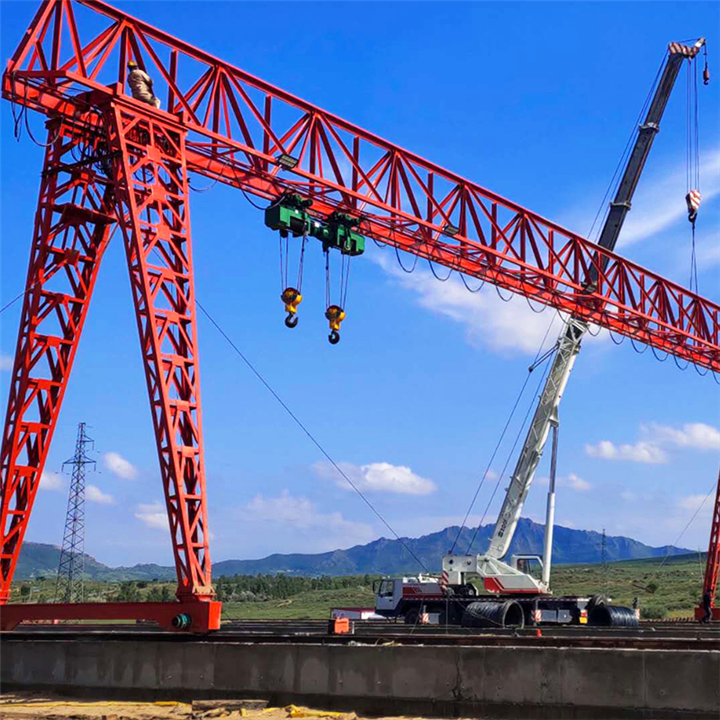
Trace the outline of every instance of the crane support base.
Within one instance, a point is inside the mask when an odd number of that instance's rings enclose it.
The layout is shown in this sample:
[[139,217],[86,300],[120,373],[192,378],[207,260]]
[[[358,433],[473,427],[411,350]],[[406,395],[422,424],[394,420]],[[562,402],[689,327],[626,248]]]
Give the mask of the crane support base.
[[[705,616],[705,612],[704,608],[699,606],[695,608],[695,618],[698,622],[702,620]],[[712,622],[720,622],[720,607],[713,607],[712,610]]]
[[187,602],[150,602],[80,603],[66,604],[56,603],[34,604],[11,604],[3,605],[0,614],[0,630],[5,631],[11,630],[21,623],[31,621],[102,620],[128,620],[156,622],[163,629],[203,633],[219,629],[222,605],[219,601],[191,601]]

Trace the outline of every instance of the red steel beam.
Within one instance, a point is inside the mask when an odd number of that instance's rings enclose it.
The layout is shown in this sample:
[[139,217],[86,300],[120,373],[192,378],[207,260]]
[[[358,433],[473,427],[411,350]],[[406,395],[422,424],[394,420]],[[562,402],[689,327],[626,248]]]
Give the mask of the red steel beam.
[[[48,0],[41,8],[11,60],[3,77],[3,96],[40,112],[75,116],[77,109],[87,110],[108,97],[132,104],[118,80],[124,78],[124,63],[133,56],[154,78],[157,95],[169,98],[169,111],[187,132],[187,169],[270,199],[289,189],[311,198],[319,215],[338,208],[360,216],[362,233],[387,244],[561,310],[714,371],[720,371],[720,306],[482,187],[245,72],[97,0]],[[277,159],[284,152],[299,160],[292,170],[283,170]],[[598,270],[598,281],[588,285],[592,267]],[[59,37],[70,37],[60,48]]]
[[[720,473],[712,513],[712,521],[703,586],[703,598],[707,592],[710,596],[711,611],[713,620],[720,620],[720,607],[716,606],[716,598],[720,573]],[[702,604],[695,611],[696,619],[702,620],[705,615],[705,611]]]
[[[218,602],[109,602],[107,603],[37,603],[7,604],[3,606],[0,618],[0,630],[4,631],[13,630],[20,622],[33,621],[70,620],[136,620],[156,622],[162,628],[168,630],[186,630],[197,633],[204,633],[210,630],[218,630],[220,626],[222,603]],[[188,625],[184,627],[179,627],[182,614],[186,616]]]

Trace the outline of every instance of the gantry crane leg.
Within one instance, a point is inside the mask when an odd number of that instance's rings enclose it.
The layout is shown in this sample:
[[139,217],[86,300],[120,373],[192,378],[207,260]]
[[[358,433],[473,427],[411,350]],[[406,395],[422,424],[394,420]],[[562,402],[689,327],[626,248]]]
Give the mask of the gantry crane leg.
[[29,517],[38,488],[83,327],[101,259],[107,245],[115,219],[114,212],[109,205],[109,186],[100,180],[91,166],[77,166],[77,160],[82,154],[96,151],[92,146],[97,140],[90,140],[66,121],[50,122],[23,304],[3,435],[0,465],[1,498],[0,509],[0,605],[8,601],[13,576]]
[[[709,593],[712,618],[713,621],[720,621],[720,607],[716,606],[715,600],[720,572],[720,474],[718,474],[718,482],[712,514],[711,530],[703,586],[703,596]],[[702,620],[706,614],[705,609],[701,603],[695,610],[695,616],[697,620]]]
[[[57,417],[100,260],[114,226],[120,226],[125,245],[178,580],[177,603],[102,603],[10,605],[3,606],[0,628],[9,629],[25,619],[151,619],[163,626],[202,632],[219,628],[221,604],[213,600],[208,539],[189,206],[185,132],[173,117],[138,108],[131,102],[107,102],[91,131],[63,124],[46,157],[31,261],[3,445],[2,602],[6,604],[22,540]],[[46,283],[59,275],[66,283],[60,291],[48,291]],[[40,324],[51,319],[61,330],[53,336]],[[68,159],[74,145],[83,146]]]
[[212,597],[206,506],[194,287],[192,263],[188,176],[185,149],[185,132],[173,119],[160,120],[151,112],[143,113],[114,105],[108,122],[110,150],[118,154],[115,160],[117,213],[124,239],[154,427],[178,578],[178,599],[208,600]]

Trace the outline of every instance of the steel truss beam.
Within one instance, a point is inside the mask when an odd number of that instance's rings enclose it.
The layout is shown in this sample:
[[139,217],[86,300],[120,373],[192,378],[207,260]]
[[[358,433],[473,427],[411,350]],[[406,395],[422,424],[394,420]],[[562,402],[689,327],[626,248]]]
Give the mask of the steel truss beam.
[[[42,112],[71,114],[84,103],[96,103],[99,97],[123,95],[125,62],[133,56],[153,77],[167,109],[187,129],[188,169],[270,199],[289,189],[312,198],[320,215],[339,209],[362,216],[361,231],[379,241],[520,294],[714,371],[720,371],[720,306],[609,251],[534,213],[426,160],[97,0],[50,0],[43,5],[8,66],[3,82],[3,96]],[[298,160],[294,168],[284,171],[277,161],[282,153]]]

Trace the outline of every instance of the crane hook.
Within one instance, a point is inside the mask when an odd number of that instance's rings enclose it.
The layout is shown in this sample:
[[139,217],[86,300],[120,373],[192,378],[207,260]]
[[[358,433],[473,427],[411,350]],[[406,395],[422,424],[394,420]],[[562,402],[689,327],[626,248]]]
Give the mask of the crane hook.
[[342,322],[345,318],[346,314],[340,306],[336,305],[330,305],[325,312],[325,317],[329,322],[329,326],[331,331],[328,337],[330,343],[334,345],[338,343],[340,339],[339,331]]
[[303,296],[298,290],[292,287],[287,287],[282,293],[280,297],[281,300],[284,304],[285,311],[288,313],[285,319],[285,325],[289,328],[294,328],[298,325],[297,309],[298,305],[302,302]]

